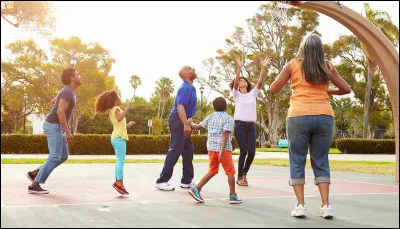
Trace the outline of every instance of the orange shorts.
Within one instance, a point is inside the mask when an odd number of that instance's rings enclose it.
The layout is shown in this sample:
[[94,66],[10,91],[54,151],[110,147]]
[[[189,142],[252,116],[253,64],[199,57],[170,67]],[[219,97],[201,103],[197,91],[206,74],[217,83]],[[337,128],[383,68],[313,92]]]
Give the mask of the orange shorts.
[[210,151],[208,152],[209,158],[209,173],[214,174],[218,174],[219,166],[220,163],[221,163],[227,176],[230,176],[235,174],[236,173],[233,162],[232,156],[232,152],[228,151],[225,151],[222,157],[221,162],[219,162],[218,161],[219,152],[214,152]]

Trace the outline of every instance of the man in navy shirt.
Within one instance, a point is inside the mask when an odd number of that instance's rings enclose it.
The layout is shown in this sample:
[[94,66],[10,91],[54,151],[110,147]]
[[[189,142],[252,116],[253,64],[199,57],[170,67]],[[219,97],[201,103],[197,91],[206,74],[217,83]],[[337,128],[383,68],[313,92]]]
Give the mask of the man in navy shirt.
[[155,187],[161,190],[167,191],[171,191],[175,189],[174,186],[168,183],[171,178],[173,173],[173,169],[179,158],[182,154],[183,172],[180,186],[183,188],[189,188],[193,185],[192,180],[194,176],[193,162],[192,164],[194,149],[193,144],[190,136],[192,131],[188,119],[193,117],[195,115],[197,104],[197,99],[196,90],[193,83],[197,76],[194,69],[189,66],[185,66],[179,71],[179,75],[183,81],[183,82],[178,91],[175,99],[174,106],[169,117],[168,123],[171,134],[170,141],[170,146],[165,161],[164,166],[159,178],[157,179]]
[[75,91],[81,84],[81,77],[77,71],[73,68],[68,68],[63,70],[61,76],[61,80],[65,87],[59,92],[57,96],[52,102],[56,101],[50,113],[47,117],[43,125],[43,128],[46,134],[48,143],[49,152],[49,156],[44,164],[35,170],[27,173],[27,177],[33,182],[28,188],[28,193],[47,194],[50,192],[41,188],[39,184],[44,184],[51,172],[58,166],[68,159],[68,146],[67,144],[71,142],[73,138],[68,128],[67,123],[70,118],[72,111],[76,104],[77,99],[76,98]]

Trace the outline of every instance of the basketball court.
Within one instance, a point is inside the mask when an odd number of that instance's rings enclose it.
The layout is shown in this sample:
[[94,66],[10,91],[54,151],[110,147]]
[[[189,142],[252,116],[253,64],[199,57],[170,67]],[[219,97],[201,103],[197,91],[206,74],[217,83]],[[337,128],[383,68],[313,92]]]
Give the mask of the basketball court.
[[[141,164],[127,163],[125,167],[125,187],[130,193],[129,197],[123,197],[111,187],[114,181],[114,164],[65,164],[54,170],[47,182],[41,186],[51,192],[46,195],[28,194],[27,188],[30,183],[25,173],[38,165],[1,165],[1,227],[399,227],[399,186],[391,176],[337,172],[332,172],[331,196],[330,200],[334,207],[335,219],[325,220],[317,216],[320,203],[318,188],[313,183],[313,171],[307,168],[305,192],[308,215],[306,219],[291,218],[290,213],[296,202],[292,189],[288,184],[289,168],[253,165],[248,175],[249,187],[237,187],[237,193],[244,203],[230,206],[228,198],[229,190],[226,177],[221,166],[220,171],[203,189],[202,193],[205,203],[198,203],[183,189],[179,187],[182,165],[178,163],[175,168],[173,177],[170,182],[176,187],[175,191],[165,192],[154,188],[155,181],[164,165],[160,163]],[[195,181],[199,181],[208,169],[208,163],[195,163]]]

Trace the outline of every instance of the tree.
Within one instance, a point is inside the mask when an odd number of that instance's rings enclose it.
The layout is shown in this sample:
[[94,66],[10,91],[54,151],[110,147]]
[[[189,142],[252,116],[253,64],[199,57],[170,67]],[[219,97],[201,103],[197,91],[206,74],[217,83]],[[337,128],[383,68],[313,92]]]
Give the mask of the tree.
[[44,29],[54,30],[55,20],[52,14],[53,9],[51,3],[52,2],[40,1],[1,1],[1,17],[8,23],[12,25],[17,28],[20,27],[23,29],[35,30],[43,34],[47,34],[50,33]]
[[114,77],[109,75],[112,66],[115,61],[110,55],[110,52],[96,42],[86,43],[88,44],[82,43],[80,38],[72,36],[68,39],[57,38],[52,40],[50,43],[50,49],[52,52],[52,64],[57,67],[55,71],[59,76],[63,68],[69,67],[70,56],[75,55],[78,61],[75,67],[80,74],[81,75],[82,85],[76,92],[78,101],[71,116],[69,124],[72,133],[78,133],[78,125],[81,115],[87,114],[93,116],[94,114],[94,104],[97,96],[104,91],[114,89],[116,88]]
[[154,117],[152,120],[152,134],[156,135],[160,135],[162,133],[163,129],[163,120],[159,117]]
[[333,109],[335,116],[335,123],[336,129],[339,129],[339,133],[336,138],[348,138],[349,136],[348,132],[347,130],[350,124],[350,116],[351,110],[353,106],[351,99],[349,98],[338,99],[334,98],[330,103]]
[[[331,59],[339,57],[340,62],[336,67],[339,73],[351,86],[356,100],[352,110],[357,110],[357,114],[353,112],[355,117],[351,116],[352,120],[357,127],[354,131],[358,135],[359,117],[365,117],[365,111],[366,99],[365,95],[367,90],[368,74],[368,61],[365,55],[358,39],[353,35],[348,36],[340,36],[338,40],[335,41],[331,47],[329,45],[328,49],[330,49]],[[369,117],[367,135],[370,139],[373,135],[373,130],[378,127],[380,122],[379,117],[382,110],[391,110],[390,102],[388,100],[389,96],[383,80],[382,73],[379,71],[375,71],[371,80],[371,89],[369,94],[370,104],[368,111],[369,116],[374,117],[373,119]],[[364,120],[361,123],[361,129],[365,126]],[[364,112],[358,113],[359,108],[364,109]],[[360,136],[365,136],[363,130]]]
[[[10,127],[2,129],[2,131],[17,133],[19,119],[20,120],[33,113],[40,114],[48,113],[49,109],[49,103],[57,92],[56,81],[50,73],[51,65],[47,61],[48,59],[43,50],[42,51],[32,39],[25,41],[17,41],[9,44],[5,47],[10,50],[13,56],[13,60],[1,62],[1,92],[2,96],[1,101],[2,106],[6,112],[4,116],[5,121],[4,125]],[[24,94],[28,94],[27,109],[25,114],[24,107]],[[12,125],[8,125],[7,122],[12,122]]]
[[[399,30],[397,26],[393,24],[389,15],[387,12],[379,10],[372,10],[369,3],[364,3],[364,7],[366,18],[385,34],[386,37],[397,47],[399,40]],[[370,135],[368,133],[369,127],[369,114],[371,99],[371,95],[372,79],[376,68],[376,64],[373,57],[368,51],[365,45],[360,41],[363,50],[367,58],[368,62],[368,78],[366,91],[365,95],[364,118],[364,126],[363,137],[366,138]]]
[[[271,56],[271,62],[269,68],[265,74],[265,84],[270,85],[287,62],[294,58],[302,38],[309,32],[314,32],[319,23],[319,14],[311,10],[295,8],[291,8],[285,13],[279,8],[277,2],[270,2],[261,6],[257,15],[247,20],[247,32],[244,28],[237,27],[231,38],[226,39],[226,48],[217,50],[216,61],[207,60],[203,62],[211,73],[208,79],[200,78],[201,83],[207,85],[213,90],[221,94],[232,102],[233,98],[229,94],[228,85],[234,77],[236,73],[234,58],[235,54],[240,54],[244,63],[244,68],[242,74],[250,80],[255,86],[260,73],[260,60],[267,55]],[[257,120],[256,124],[260,126],[267,135],[271,144],[277,144],[279,137],[279,116],[285,116],[289,105],[290,89],[287,85],[279,95],[274,95],[265,87],[261,88],[258,100],[267,109],[268,117],[268,126],[265,125],[265,116],[261,121]]]
[[136,97],[135,94],[137,87],[141,85],[142,82],[141,81],[140,77],[136,75],[131,75],[130,84],[131,84],[134,91],[134,98]]
[[[155,95],[158,95],[160,99],[159,104],[159,108],[158,115],[156,115],[162,119],[163,117],[165,105],[173,92],[174,92],[174,86],[173,82],[170,78],[166,77],[161,77],[156,83]],[[161,102],[162,104],[162,109],[161,106]]]
[[[78,63],[76,67],[82,77],[83,86],[76,91],[78,100],[77,105],[72,114],[69,124],[72,133],[77,133],[79,117],[83,116],[90,117],[94,117],[94,103],[97,95],[106,90],[114,89],[119,90],[115,85],[114,76],[109,76],[110,69],[115,60],[111,58],[109,52],[96,43],[83,44],[79,38],[73,37],[67,40],[61,39],[55,39],[51,41],[50,56],[47,56],[45,52],[39,48],[33,40],[23,41],[17,41],[6,46],[11,52],[13,56],[12,60],[1,62],[1,91],[2,96],[1,103],[7,114],[3,115],[2,132],[16,132],[19,124],[19,120],[30,114],[35,113],[39,115],[49,113],[49,103],[57,94],[62,87],[60,78],[61,72],[64,68],[69,67],[69,60],[71,55],[74,54],[78,57]],[[25,92],[28,96],[27,107],[27,113],[24,112],[24,99],[23,99]]]

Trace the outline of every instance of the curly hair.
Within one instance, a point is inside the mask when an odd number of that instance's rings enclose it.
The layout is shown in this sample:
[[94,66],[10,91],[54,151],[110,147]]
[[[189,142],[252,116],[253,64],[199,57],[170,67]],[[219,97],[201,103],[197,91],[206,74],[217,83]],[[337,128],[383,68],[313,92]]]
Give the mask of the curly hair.
[[[244,79],[247,83],[247,92],[250,92],[252,89],[252,85],[249,80],[245,77],[241,76],[240,79]],[[230,84],[231,91],[233,89],[235,81],[235,79],[233,79]]]
[[104,113],[109,109],[115,106],[115,102],[120,98],[115,90],[109,90],[111,91],[106,91],[97,96],[95,107],[96,113]]

